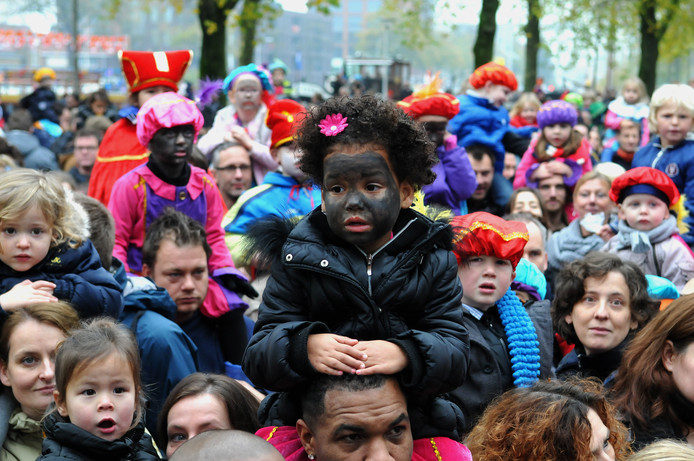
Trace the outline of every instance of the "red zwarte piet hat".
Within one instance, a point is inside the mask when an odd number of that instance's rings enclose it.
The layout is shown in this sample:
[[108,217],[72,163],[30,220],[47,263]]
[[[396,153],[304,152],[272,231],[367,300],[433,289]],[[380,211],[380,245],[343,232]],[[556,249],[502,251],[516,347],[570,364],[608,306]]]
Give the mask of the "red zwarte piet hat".
[[478,89],[482,88],[486,83],[487,81],[491,81],[493,84],[506,86],[513,91],[517,90],[518,84],[515,75],[511,70],[504,66],[494,62],[489,62],[477,68],[470,77],[469,81],[473,88]]
[[178,91],[178,84],[192,60],[193,56],[193,50],[159,51],[152,52],[146,51],[119,50],[118,56],[131,94],[153,86],[163,85],[174,91]]
[[427,115],[433,115],[442,116],[450,120],[459,113],[459,102],[456,97],[448,93],[438,93],[422,97],[412,94],[396,104],[414,119]]
[[648,167],[637,167],[631,169],[614,179],[608,196],[616,203],[621,203],[624,199],[630,195],[641,193],[653,195],[665,202],[669,207],[674,205],[679,201],[680,194],[674,182],[663,171]]
[[511,261],[514,271],[523,254],[524,248],[528,241],[528,232],[525,222],[507,221],[497,216],[484,212],[476,212],[470,214],[454,217],[451,222],[454,231],[453,250],[458,263],[470,257],[484,255]]
[[265,123],[271,130],[271,144],[270,148],[275,148],[294,140],[295,132],[298,125],[297,121],[299,121],[304,117],[306,109],[301,104],[289,99],[283,99],[274,103],[269,107]]

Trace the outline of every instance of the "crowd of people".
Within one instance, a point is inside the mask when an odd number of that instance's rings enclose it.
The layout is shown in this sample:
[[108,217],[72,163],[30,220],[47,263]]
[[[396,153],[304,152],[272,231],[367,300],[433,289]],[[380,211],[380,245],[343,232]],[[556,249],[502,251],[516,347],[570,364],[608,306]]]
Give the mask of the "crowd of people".
[[648,96],[640,79],[628,78],[615,101],[602,101],[594,91],[548,95],[535,91],[520,94],[513,71],[493,61],[476,69],[459,95],[443,92],[438,75],[398,102],[367,94],[343,94],[305,106],[294,99],[284,63],[241,65],[194,100],[176,92],[193,54],[182,50],[161,52],[119,51],[129,93],[126,105],[117,109],[103,89],[84,99],[58,99],[51,87],[56,74],[46,67],[35,71],[36,89],[9,112],[0,141],[0,346],[0,460],[320,460],[601,460],[694,459],[694,242],[693,159],[694,87],[667,83]]

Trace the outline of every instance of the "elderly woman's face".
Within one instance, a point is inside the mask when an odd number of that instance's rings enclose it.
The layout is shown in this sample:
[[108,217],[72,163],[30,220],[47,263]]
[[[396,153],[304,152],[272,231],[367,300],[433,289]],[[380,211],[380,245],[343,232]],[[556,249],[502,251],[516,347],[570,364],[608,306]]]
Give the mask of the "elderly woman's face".
[[611,350],[620,344],[627,336],[629,331],[637,327],[637,322],[632,317],[630,305],[630,292],[624,276],[619,272],[610,272],[603,278],[587,277],[584,282],[584,295],[573,307],[571,313],[565,316],[565,321],[573,326],[577,336],[584,348],[587,355],[592,355]]
[[14,397],[18,401],[23,412],[33,419],[40,420],[46,409],[53,401],[53,392],[55,388],[55,358],[57,345],[66,337],[62,330],[51,324],[32,319],[28,319],[17,325],[10,335],[8,363],[0,363],[0,381],[5,385],[11,387]]
[[183,443],[200,433],[211,430],[224,430],[233,429],[225,403],[217,396],[210,394],[198,394],[183,398],[177,402],[170,408],[167,418],[167,439],[166,454],[169,458]]
[[592,179],[584,183],[576,192],[574,198],[574,209],[580,218],[585,217],[587,213],[596,214],[602,212],[608,213],[614,205],[609,196],[609,187],[605,182],[600,179]]

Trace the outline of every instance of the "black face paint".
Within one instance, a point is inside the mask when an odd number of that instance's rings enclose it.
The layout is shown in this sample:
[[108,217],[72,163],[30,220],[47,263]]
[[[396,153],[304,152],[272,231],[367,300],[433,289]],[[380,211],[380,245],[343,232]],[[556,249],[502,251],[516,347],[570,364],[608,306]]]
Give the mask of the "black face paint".
[[193,125],[179,125],[169,128],[160,128],[154,135],[150,141],[149,146],[151,152],[150,159],[161,169],[163,173],[170,177],[178,177],[185,170],[185,165],[191,157],[195,134],[195,130]]
[[429,122],[423,122],[422,125],[425,129],[429,135],[429,139],[438,147],[443,145],[446,131],[447,123],[442,121],[438,122],[431,121]]
[[375,151],[368,150],[362,153],[348,154],[339,152],[329,155],[324,161],[323,202],[329,227],[341,238],[359,247],[368,253],[375,251],[388,241],[401,207],[400,190],[394,175],[384,157]]

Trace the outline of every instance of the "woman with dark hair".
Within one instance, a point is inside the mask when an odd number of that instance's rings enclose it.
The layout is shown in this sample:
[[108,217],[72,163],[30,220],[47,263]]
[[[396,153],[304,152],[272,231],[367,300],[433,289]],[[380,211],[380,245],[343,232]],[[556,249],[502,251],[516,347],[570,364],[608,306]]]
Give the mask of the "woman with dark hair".
[[505,393],[497,401],[487,408],[480,420],[465,441],[475,461],[514,461],[537,460],[570,461],[612,461],[625,459],[630,453],[625,426],[617,420],[614,408],[601,393],[600,385],[593,381],[582,381],[566,382],[552,381],[538,383],[529,388],[516,388]]
[[194,373],[181,380],[173,389],[164,403],[157,422],[157,444],[170,457],[180,445],[201,432],[212,430],[234,429],[253,433],[260,428],[257,417],[258,401],[242,384],[224,375]]
[[630,425],[635,447],[639,448],[651,442],[661,439],[680,439],[694,446],[694,295],[686,295],[672,302],[667,309],[657,315],[631,342],[624,355],[613,389],[615,403]]
[[574,349],[562,358],[557,367],[556,373],[559,378],[571,375],[592,376],[604,381],[619,367],[623,350],[634,332],[640,330],[658,311],[659,303],[648,296],[646,277],[637,265],[610,254],[595,252],[567,265],[557,276],[555,297],[550,310],[555,331],[567,342],[575,345]]

